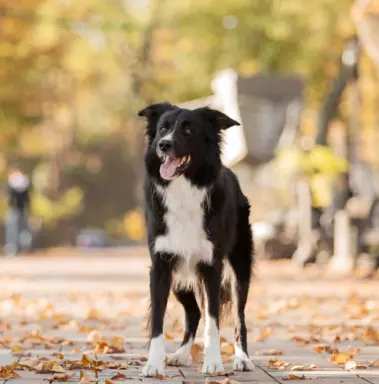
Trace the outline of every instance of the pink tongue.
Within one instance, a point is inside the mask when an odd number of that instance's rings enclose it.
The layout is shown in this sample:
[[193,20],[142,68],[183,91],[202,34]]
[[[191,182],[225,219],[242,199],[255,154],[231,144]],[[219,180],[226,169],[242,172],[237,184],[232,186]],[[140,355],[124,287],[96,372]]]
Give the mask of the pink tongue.
[[165,179],[169,179],[173,178],[176,172],[176,171],[180,164],[181,159],[179,158],[172,158],[168,156],[167,156],[165,161],[160,167],[160,173],[161,177]]

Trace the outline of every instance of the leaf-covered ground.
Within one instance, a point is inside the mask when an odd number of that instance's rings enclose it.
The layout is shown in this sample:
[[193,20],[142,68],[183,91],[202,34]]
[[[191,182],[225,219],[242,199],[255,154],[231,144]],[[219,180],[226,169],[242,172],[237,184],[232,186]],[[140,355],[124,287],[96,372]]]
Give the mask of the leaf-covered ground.
[[[313,267],[300,272],[288,262],[258,263],[247,309],[247,324],[249,331],[250,356],[257,369],[251,373],[233,373],[230,364],[233,354],[233,334],[231,324],[223,324],[221,346],[227,374],[223,377],[204,377],[198,372],[202,359],[202,326],[193,349],[194,367],[179,369],[167,366],[165,378],[142,379],[140,372],[146,358],[147,342],[146,320],[149,259],[145,249],[84,252],[65,250],[47,255],[43,254],[12,259],[0,259],[0,383],[26,384],[51,383],[99,383],[103,384],[143,382],[208,383],[284,383],[301,380],[312,380],[316,383],[379,383],[379,282],[348,279],[338,280]],[[172,298],[165,321],[167,353],[173,352],[180,342],[183,325],[181,306]]]

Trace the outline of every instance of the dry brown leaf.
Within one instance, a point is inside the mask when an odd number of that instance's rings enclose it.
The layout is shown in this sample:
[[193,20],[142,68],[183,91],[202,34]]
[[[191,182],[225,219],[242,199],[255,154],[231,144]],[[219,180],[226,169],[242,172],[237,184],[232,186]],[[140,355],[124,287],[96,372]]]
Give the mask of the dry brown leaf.
[[276,359],[270,359],[272,362],[269,361],[268,368],[278,369],[282,370],[286,368],[285,367],[289,365],[290,363],[283,361],[279,361]]
[[335,347],[330,346],[321,344],[313,347],[314,350],[318,353],[323,353],[323,352],[331,354],[335,354],[339,353],[339,350]]
[[202,349],[198,344],[193,344],[191,351],[192,361],[197,363],[202,362],[203,358]]
[[361,338],[361,341],[371,342],[375,343],[379,343],[379,334],[377,330],[372,327],[367,327],[367,328],[362,334],[360,340]]
[[50,384],[54,382],[55,381],[66,382],[73,378],[75,375],[74,371],[73,373],[69,374],[61,375],[54,374],[51,378],[46,379]]
[[345,364],[353,357],[351,354],[345,353],[338,353],[332,355],[331,360],[334,364]]
[[233,345],[228,342],[222,342],[220,346],[222,353],[232,355],[230,354],[234,354],[235,350]]
[[309,364],[311,365],[304,365],[306,366],[300,365],[292,365],[286,368],[289,369],[291,371],[309,371],[314,369],[318,367],[314,364]]
[[267,340],[271,335],[272,337],[272,329],[270,328],[264,328],[260,330],[260,333],[255,339],[256,342],[263,342]]
[[283,380],[310,380],[310,378],[308,378],[303,375],[299,376],[299,375],[290,374],[289,373],[288,378],[283,378]]
[[110,380],[111,379],[106,379],[104,383],[105,384],[115,384],[114,381]]
[[95,383],[101,381],[98,378],[91,376],[84,371],[80,371],[80,383],[78,384],[86,384]]
[[0,366],[0,379],[5,380],[9,380],[15,378],[21,378],[21,377],[18,373],[14,372],[15,367],[11,366],[13,365],[9,365],[7,366]]
[[220,381],[207,381],[207,384],[241,384],[241,383],[234,380],[228,379],[230,378],[226,378]]
[[94,348],[92,352],[95,354],[103,354],[120,353],[124,353],[125,349],[123,345],[122,346],[118,345],[111,345],[109,344],[105,341],[98,341],[94,344]]
[[117,372],[114,376],[111,377],[111,380],[122,380],[129,379],[129,377],[122,373],[121,372]]
[[377,360],[376,360],[368,366],[372,367],[379,367],[379,359]]
[[304,344],[304,345],[320,343],[321,339],[318,337],[312,336],[308,338],[296,336],[295,336],[293,337],[292,337],[291,341],[296,343],[299,344]]
[[256,355],[265,356],[271,355],[272,356],[276,356],[283,355],[283,351],[282,351],[275,349],[263,349],[265,350],[260,350],[256,352]]

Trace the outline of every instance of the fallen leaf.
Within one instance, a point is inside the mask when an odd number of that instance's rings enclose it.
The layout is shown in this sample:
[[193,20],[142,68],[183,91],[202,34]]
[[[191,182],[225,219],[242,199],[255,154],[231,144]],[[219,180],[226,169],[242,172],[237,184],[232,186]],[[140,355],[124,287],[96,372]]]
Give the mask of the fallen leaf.
[[104,383],[105,384],[114,384],[114,382],[108,379],[106,379]]
[[296,343],[299,344],[305,344],[303,345],[314,344],[318,343],[322,340],[318,337],[313,336],[308,338],[296,336],[295,336],[293,337],[292,337],[291,341]]
[[229,355],[234,354],[235,350],[233,345],[228,342],[222,342],[220,346],[222,353],[229,354]]
[[272,337],[272,332],[271,328],[264,328],[260,330],[260,333],[255,339],[256,342],[263,342],[267,340],[271,335]]
[[[212,377],[225,376],[229,377],[228,376],[234,375],[234,373],[235,372],[231,371],[226,372],[226,371],[222,373],[214,373],[206,374],[207,377]],[[200,373],[202,370],[200,366],[199,371]]]
[[202,349],[198,344],[193,344],[191,350],[192,361],[196,363],[202,362],[203,358]]
[[291,366],[289,370],[292,371],[309,371],[314,369],[318,367],[314,364],[309,364],[311,365],[304,365],[306,366],[300,365],[295,365]]
[[379,367],[379,359],[377,360],[376,360],[368,366],[372,367]]
[[50,378],[46,379],[50,384],[54,382],[55,381],[66,382],[73,378],[75,375],[75,373],[70,373],[72,374],[58,375],[56,374],[54,375]]
[[91,376],[85,372],[83,371],[81,371],[80,374],[80,383],[78,384],[87,384],[99,382],[99,381],[100,380],[95,377]]
[[[207,381],[207,384],[241,384],[241,383],[234,380],[228,379],[230,378],[226,378],[220,381]],[[185,382],[183,382],[183,384],[187,383]]]
[[274,349],[265,349],[256,352],[256,355],[266,356],[267,355],[276,356],[283,355],[283,351],[278,350]]
[[339,350],[335,347],[330,346],[321,344],[313,347],[314,350],[319,354],[324,352],[327,353],[331,354],[335,354],[339,353]]
[[288,378],[283,378],[283,380],[310,380],[310,378],[308,378],[303,375],[299,376],[300,375],[289,374]]
[[16,345],[11,348],[11,351],[13,355],[19,354],[23,354],[25,351],[20,345]]
[[283,370],[284,368],[290,364],[290,363],[283,361],[279,361],[276,359],[271,360],[272,362],[269,361],[268,368],[279,369]]
[[0,366],[0,379],[5,380],[9,380],[15,378],[21,378],[21,377],[18,373],[14,372],[14,368],[15,369],[12,365],[7,365],[9,366]]
[[120,380],[129,379],[129,377],[124,374],[120,372],[117,372],[113,377],[112,375],[111,380]]
[[334,364],[345,364],[353,357],[351,354],[345,353],[338,353],[332,355],[331,360]]

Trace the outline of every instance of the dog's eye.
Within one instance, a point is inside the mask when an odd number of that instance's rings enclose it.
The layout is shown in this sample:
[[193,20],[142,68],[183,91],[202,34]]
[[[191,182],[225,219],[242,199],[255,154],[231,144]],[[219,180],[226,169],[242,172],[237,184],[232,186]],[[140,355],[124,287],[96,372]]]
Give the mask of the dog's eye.
[[163,133],[167,130],[167,127],[163,125],[163,126],[160,127],[160,132]]
[[193,132],[188,128],[185,128],[187,129],[184,129],[184,133],[185,135],[189,135]]

